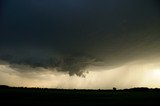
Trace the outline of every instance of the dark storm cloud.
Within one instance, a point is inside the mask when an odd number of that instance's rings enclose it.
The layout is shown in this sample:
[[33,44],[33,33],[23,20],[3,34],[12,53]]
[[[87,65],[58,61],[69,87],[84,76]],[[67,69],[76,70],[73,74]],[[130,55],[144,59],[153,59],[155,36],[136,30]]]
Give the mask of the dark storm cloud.
[[86,67],[93,65],[97,65],[100,61],[107,66],[114,65],[120,65],[132,60],[149,56],[160,53],[159,49],[160,39],[159,32],[160,26],[160,13],[159,2],[156,0],[121,0],[123,1],[115,0],[106,0],[102,1],[90,0],[61,0],[57,1],[47,0],[0,0],[1,9],[1,22],[0,37],[1,35],[0,44],[0,59],[8,62],[14,66],[14,64],[23,65],[29,65],[33,67],[42,67],[47,68],[51,67],[55,68],[60,71],[64,71],[68,72],[72,75],[75,74],[80,75]]

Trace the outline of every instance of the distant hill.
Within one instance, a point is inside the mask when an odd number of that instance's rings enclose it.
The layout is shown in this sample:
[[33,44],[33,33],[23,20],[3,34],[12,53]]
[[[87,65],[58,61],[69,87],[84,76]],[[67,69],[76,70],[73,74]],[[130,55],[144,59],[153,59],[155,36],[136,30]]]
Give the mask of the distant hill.
[[[113,89],[65,89],[51,88],[45,88],[31,87],[13,87],[5,85],[0,85],[0,88],[15,88],[28,89],[46,89],[50,90],[48,89],[53,90],[53,89],[60,90],[100,90],[98,91],[102,90],[104,91],[107,90],[114,90],[114,91],[118,90],[117,88],[113,87]],[[154,88],[140,87],[136,87],[134,88],[123,89],[119,89],[119,90],[132,91],[137,91],[150,90],[160,90],[160,88]]]

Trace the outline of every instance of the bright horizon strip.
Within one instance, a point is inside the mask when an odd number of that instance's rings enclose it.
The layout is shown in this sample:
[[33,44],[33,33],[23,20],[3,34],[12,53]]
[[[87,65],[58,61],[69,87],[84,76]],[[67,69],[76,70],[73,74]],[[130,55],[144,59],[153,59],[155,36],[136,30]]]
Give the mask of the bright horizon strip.
[[26,73],[18,72],[8,66],[10,65],[0,65],[0,83],[1,85],[5,85],[21,87],[31,87],[50,88],[71,89],[113,89],[111,88],[115,87],[118,89],[129,88],[138,87],[159,88],[160,86],[160,70],[159,63],[141,63],[135,62],[133,63],[129,63],[119,67],[111,69],[108,69],[104,67],[95,68],[93,67],[88,68],[89,73],[85,73],[85,78],[76,76],[77,75],[71,76],[68,75],[70,74],[54,71],[52,70],[54,69],[46,69],[40,68],[41,72],[38,72],[34,71],[29,73],[25,72]]

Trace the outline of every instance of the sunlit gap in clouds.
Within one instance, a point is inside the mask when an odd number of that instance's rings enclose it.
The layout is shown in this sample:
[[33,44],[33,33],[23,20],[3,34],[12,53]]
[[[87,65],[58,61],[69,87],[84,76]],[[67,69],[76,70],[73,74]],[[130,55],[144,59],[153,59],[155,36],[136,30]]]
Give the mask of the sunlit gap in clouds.
[[143,87],[156,88],[160,87],[160,67],[158,62],[151,63],[139,62],[138,62],[134,61],[136,62],[131,62],[116,68],[110,69],[106,67],[90,67],[87,69],[88,73],[85,73],[85,77],[80,77],[75,75],[71,76],[69,74],[62,72],[58,72],[54,69],[48,69],[40,68],[36,69],[32,69],[37,71],[30,71],[20,72],[13,69],[8,65],[4,64],[5,65],[0,65],[0,84],[2,84],[12,86],[32,87],[51,88],[72,89],[111,89],[115,87],[119,89],[137,87]]

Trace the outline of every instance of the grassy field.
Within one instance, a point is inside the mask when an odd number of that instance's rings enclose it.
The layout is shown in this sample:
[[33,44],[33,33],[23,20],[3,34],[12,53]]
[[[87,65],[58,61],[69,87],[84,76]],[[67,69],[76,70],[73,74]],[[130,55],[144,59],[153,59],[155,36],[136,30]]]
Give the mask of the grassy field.
[[55,105],[119,105],[140,104],[144,105],[155,104],[160,104],[160,90],[158,89],[135,88],[134,89],[122,90],[78,90],[72,89],[74,90],[58,89],[49,89],[29,88],[18,88],[1,86],[0,89],[0,102],[4,105],[28,105],[28,106],[32,105],[36,106],[45,105],[45,106],[50,105],[54,106]]

